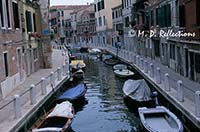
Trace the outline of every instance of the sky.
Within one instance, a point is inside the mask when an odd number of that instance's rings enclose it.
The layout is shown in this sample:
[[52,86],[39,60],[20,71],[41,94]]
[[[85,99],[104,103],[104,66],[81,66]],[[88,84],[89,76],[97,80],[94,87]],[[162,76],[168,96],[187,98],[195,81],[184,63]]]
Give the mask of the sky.
[[51,6],[54,5],[80,5],[94,2],[94,0],[50,0],[50,4]]

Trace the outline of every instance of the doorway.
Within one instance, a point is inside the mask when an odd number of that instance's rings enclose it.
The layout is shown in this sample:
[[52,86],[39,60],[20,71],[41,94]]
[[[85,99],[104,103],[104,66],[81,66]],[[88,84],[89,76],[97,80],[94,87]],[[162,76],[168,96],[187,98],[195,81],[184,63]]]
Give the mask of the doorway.
[[22,54],[21,49],[17,49],[17,58],[18,62],[17,67],[18,65],[18,70],[20,78],[20,81],[22,81]]
[[195,73],[194,75],[195,71],[194,58],[194,53],[192,52],[190,52],[190,79],[193,80],[195,79]]

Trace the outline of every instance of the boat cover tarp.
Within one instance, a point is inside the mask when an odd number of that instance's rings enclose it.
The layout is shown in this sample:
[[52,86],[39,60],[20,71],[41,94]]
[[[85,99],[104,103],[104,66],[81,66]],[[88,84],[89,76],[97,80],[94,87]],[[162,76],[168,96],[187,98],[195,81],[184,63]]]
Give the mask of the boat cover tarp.
[[63,95],[62,95],[58,98],[61,100],[63,100],[72,99],[70,100],[74,99],[82,94],[85,90],[84,84],[82,83],[80,84],[79,84],[76,86],[72,88],[71,88],[65,92],[64,91]]
[[59,117],[72,118],[73,118],[72,108],[72,104],[70,102],[66,101],[64,102],[60,103],[62,104],[57,104],[53,110],[48,116],[47,118],[51,117],[55,117],[55,116]]
[[133,100],[140,101],[147,101],[151,100],[151,93],[150,89],[147,84],[145,80],[144,79],[138,80],[132,80],[130,79],[126,81],[123,86],[123,91],[125,94],[126,95],[133,99]]
[[70,66],[74,67],[78,66],[83,67],[85,67],[85,64],[83,60],[72,60],[70,64]]
[[103,61],[107,59],[110,59],[114,56],[110,55],[103,55]]
[[90,50],[93,52],[101,53],[100,52],[102,51],[100,49],[94,48]]
[[118,64],[114,66],[113,67],[114,70],[127,69],[127,66],[123,64]]

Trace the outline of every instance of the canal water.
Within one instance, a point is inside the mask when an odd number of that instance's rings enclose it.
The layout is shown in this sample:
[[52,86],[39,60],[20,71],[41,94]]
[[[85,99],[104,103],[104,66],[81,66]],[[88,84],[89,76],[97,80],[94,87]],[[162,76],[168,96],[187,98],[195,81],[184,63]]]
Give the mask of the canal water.
[[123,100],[123,95],[122,88],[125,81],[116,77],[113,73],[112,67],[105,64],[102,61],[98,60],[93,56],[89,56],[86,54],[81,56],[81,59],[84,59],[86,66],[85,81],[87,85],[88,89],[86,95],[85,94],[86,99],[85,104],[77,111],[73,120],[72,127],[72,132],[129,132],[136,132],[140,131],[140,124],[139,119],[135,114],[130,112],[126,106]]

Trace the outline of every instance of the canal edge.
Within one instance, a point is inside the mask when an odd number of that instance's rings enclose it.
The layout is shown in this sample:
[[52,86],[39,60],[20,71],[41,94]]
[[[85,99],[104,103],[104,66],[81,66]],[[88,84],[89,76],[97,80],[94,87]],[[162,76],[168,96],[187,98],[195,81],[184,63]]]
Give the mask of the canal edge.
[[[69,76],[67,74],[61,81],[57,82],[56,86],[50,91],[49,92],[46,96],[44,96],[41,100],[36,103],[38,104],[35,104],[33,108],[31,108],[29,112],[26,113],[28,114],[26,114],[19,120],[18,121],[12,128],[9,128],[11,129],[7,131],[9,132],[17,132],[21,129],[30,129],[28,128],[27,127],[27,123],[30,123],[26,121],[28,121],[35,116],[35,115],[42,106],[46,103],[48,103],[47,101],[56,93],[58,92],[63,84],[69,80]],[[48,85],[48,89],[51,89],[51,85]]]

